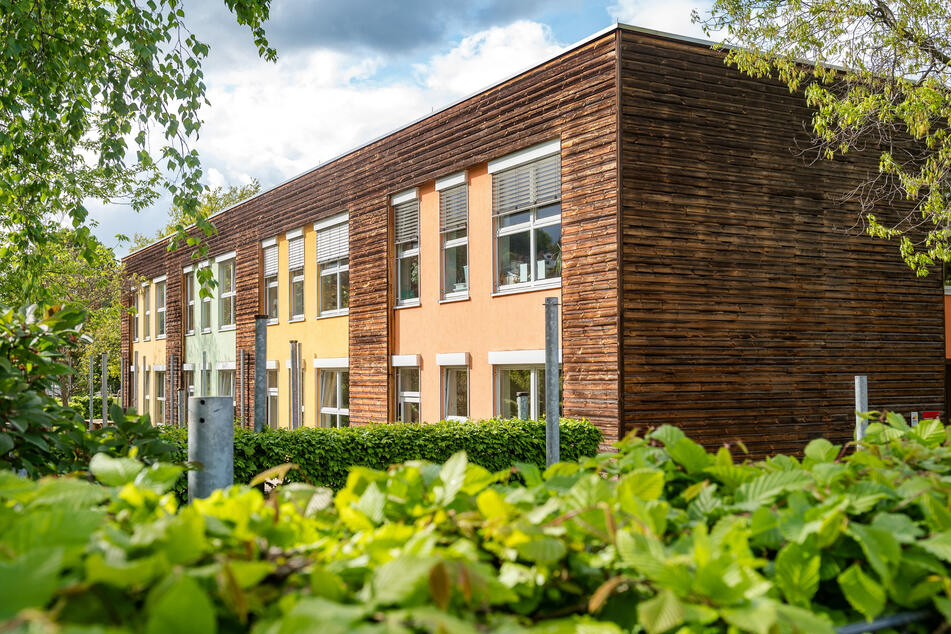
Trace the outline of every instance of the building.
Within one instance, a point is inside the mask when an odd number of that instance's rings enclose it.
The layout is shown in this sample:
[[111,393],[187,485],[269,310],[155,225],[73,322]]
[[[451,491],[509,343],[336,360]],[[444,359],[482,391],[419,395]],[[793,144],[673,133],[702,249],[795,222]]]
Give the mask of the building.
[[[710,445],[740,439],[755,453],[797,449],[812,436],[849,437],[853,424],[853,375],[867,374],[872,408],[906,411],[945,410],[944,304],[940,275],[916,280],[888,243],[854,234],[857,208],[841,199],[878,160],[872,153],[808,165],[793,149],[811,115],[802,98],[776,82],[743,76],[702,42],[620,25],[584,40],[555,58],[315,168],[213,217],[219,234],[205,240],[211,257],[197,264],[186,251],[169,253],[163,240],[125,258],[127,269],[147,282],[129,293],[139,312],[123,322],[125,398],[172,424],[179,418],[167,399],[183,387],[200,394],[235,394],[238,416],[251,420],[255,314],[267,313],[268,409],[272,426],[337,424],[513,415],[515,392],[530,392],[532,415],[542,414],[543,301],[554,296],[560,299],[563,415],[590,419],[612,440],[632,428],[673,422]],[[201,299],[195,289],[194,267],[210,266],[219,283],[212,298]],[[299,391],[300,415],[291,416],[291,383]],[[295,378],[289,369],[292,346],[303,361]]]

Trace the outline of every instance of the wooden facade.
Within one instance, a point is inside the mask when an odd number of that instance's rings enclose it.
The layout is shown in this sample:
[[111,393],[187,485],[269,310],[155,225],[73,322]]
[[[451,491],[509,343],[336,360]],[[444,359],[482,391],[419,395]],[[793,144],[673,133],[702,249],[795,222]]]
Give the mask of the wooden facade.
[[[862,158],[807,167],[790,149],[809,115],[802,100],[778,84],[745,78],[705,46],[620,27],[592,38],[541,65],[349,153],[212,218],[219,233],[203,238],[210,256],[236,250],[237,352],[247,355],[247,376],[253,376],[254,316],[261,311],[261,240],[347,210],[350,220],[350,417],[353,422],[392,420],[393,260],[389,195],[554,137],[560,137],[562,168],[562,329],[564,414],[596,422],[609,441],[634,428],[674,422],[711,445],[740,438],[757,452],[799,448],[805,439],[822,434],[841,437],[851,429],[851,375],[868,373],[872,406],[903,410],[944,409],[943,317],[938,279],[916,280],[897,258],[893,245],[848,234],[856,211],[835,201],[870,164]],[[168,253],[162,241],[126,257],[127,270],[147,278],[167,274],[167,351],[182,361],[182,270],[193,261],[189,252]],[[123,324],[124,357],[131,358],[128,323]],[[253,391],[239,382],[238,387],[253,412]],[[168,368],[181,386],[181,366]]]

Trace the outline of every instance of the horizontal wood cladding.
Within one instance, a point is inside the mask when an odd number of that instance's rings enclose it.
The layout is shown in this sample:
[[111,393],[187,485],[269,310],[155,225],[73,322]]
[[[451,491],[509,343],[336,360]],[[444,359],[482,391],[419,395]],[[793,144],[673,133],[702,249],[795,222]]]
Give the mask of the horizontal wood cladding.
[[[350,415],[352,423],[392,420],[389,386],[390,325],[393,299],[389,284],[388,195],[560,135],[562,143],[563,231],[563,353],[565,415],[586,417],[601,426],[608,438],[616,437],[618,426],[618,274],[617,251],[617,114],[615,33],[609,33],[498,86],[444,110],[254,198],[214,218],[217,234],[202,238],[210,256],[237,249],[237,349],[253,350],[253,315],[259,311],[259,241],[343,211],[350,212]],[[126,261],[131,270],[144,271],[156,266],[158,244],[130,256]],[[170,278],[191,261],[189,252],[172,253],[164,264]],[[179,313],[178,330],[168,336],[180,340],[181,293],[169,286],[169,312]]]
[[812,116],[802,99],[777,82],[750,79],[724,64],[720,55],[700,46],[624,31],[621,37],[621,92],[623,419],[625,430],[673,423],[709,446],[741,440],[756,454],[800,450],[809,439],[823,435],[839,441],[850,438],[854,422],[853,375],[868,375],[870,407],[902,411],[945,410],[942,294],[938,275],[918,280],[899,259],[895,244],[856,235],[857,207],[841,201],[863,175],[877,170],[877,156],[865,154],[809,165],[795,150]]

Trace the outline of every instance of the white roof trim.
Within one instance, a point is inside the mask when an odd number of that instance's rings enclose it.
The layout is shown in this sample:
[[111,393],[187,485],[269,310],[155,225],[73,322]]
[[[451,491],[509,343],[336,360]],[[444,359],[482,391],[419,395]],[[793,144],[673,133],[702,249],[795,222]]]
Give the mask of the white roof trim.
[[436,179],[435,186],[436,191],[439,191],[467,183],[467,171],[462,171],[442,178]]
[[224,361],[222,362],[217,362],[215,365],[216,369],[221,370],[232,370],[236,369],[236,363],[233,361]]
[[349,368],[349,357],[339,357],[335,358],[313,358],[313,367],[319,369],[340,369]]
[[459,353],[436,353],[436,363],[440,366],[465,366],[467,367],[471,365],[471,355],[467,352],[463,352]]
[[410,189],[400,192],[391,196],[391,204],[395,205],[418,199],[418,188],[415,187]]
[[277,244],[277,237],[273,237],[268,239],[261,241],[261,248],[266,248],[274,246]]
[[303,235],[303,228],[297,228],[299,229],[290,230],[285,233],[285,239],[290,240],[298,238]]
[[231,251],[226,253],[216,256],[214,260],[217,263],[233,259],[237,256],[235,251]]
[[[545,349],[540,349],[536,350],[522,350],[488,351],[488,361],[490,365],[543,365],[545,362]],[[562,363],[562,351],[560,348],[558,352],[559,363]]]
[[344,212],[315,222],[313,226],[313,230],[317,231],[341,224],[349,222],[349,212]]
[[162,275],[155,278],[154,277],[151,283],[156,284],[167,281],[167,275]]
[[561,152],[560,139],[553,139],[553,140],[537,145],[523,149],[498,159],[490,160],[488,164],[488,173],[491,174],[505,170],[549,156]]
[[405,354],[403,355],[392,355],[391,360],[391,365],[394,367],[418,367],[421,365],[420,360],[420,354]]
[[182,363],[182,370],[185,371],[192,371],[195,369],[195,365],[192,363]]
[[278,368],[278,361],[274,360],[270,360],[266,361],[266,369],[269,370],[277,370]]
[[151,366],[151,369],[155,371],[164,371],[167,369],[166,368],[165,364],[156,364]]

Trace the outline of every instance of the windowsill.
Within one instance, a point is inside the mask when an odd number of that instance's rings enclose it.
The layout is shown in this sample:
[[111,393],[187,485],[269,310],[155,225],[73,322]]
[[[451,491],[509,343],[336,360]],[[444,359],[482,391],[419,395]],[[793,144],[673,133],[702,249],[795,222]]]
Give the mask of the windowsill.
[[150,341],[150,337],[146,337],[142,340],[146,342]]
[[138,338],[134,338],[132,341],[132,343],[138,343],[139,341],[139,339]]
[[201,333],[202,335],[211,334],[212,330],[210,328],[204,329],[204,327],[201,331]]
[[164,335],[156,335],[155,339],[158,340],[162,339],[162,340],[166,339],[166,335],[162,334]]
[[305,321],[305,317],[303,316],[296,316],[288,320],[288,323],[297,323]]
[[945,287],[944,285],[944,294],[947,295],[951,295],[951,286],[946,285]]
[[417,299],[415,300],[408,300],[402,303],[397,304],[394,308],[395,310],[418,307],[421,305],[419,300]]
[[343,316],[347,316],[349,313],[349,309],[342,309],[338,310],[330,311],[325,311],[317,315],[315,319],[324,319]]
[[195,334],[195,330],[185,331],[185,336],[191,336]]
[[446,416],[444,420],[458,422],[464,422],[468,420],[468,418],[467,417],[455,416]]
[[236,330],[236,326],[237,325],[233,324],[231,325],[227,325],[219,327],[219,332]]
[[438,301],[441,304],[468,301],[471,299],[467,292],[466,294],[454,295],[448,295]]
[[541,290],[548,290],[561,287],[561,277],[549,281],[534,283],[529,283],[522,285],[503,287],[492,293],[492,297],[502,296]]
[[271,318],[266,321],[266,325],[270,326],[279,324],[279,318]]

